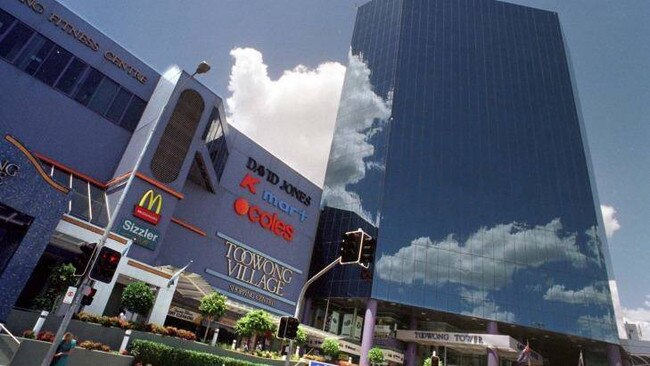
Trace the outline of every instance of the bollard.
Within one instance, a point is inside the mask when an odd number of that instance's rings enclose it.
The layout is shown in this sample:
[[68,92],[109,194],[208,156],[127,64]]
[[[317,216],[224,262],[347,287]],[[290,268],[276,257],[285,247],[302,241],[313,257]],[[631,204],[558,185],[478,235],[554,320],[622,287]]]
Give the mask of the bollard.
[[47,316],[50,314],[48,313],[50,312],[42,310],[40,315],[35,325],[34,326],[33,331],[36,337],[37,336],[38,336],[39,331],[40,332],[45,321]]
[[220,328],[216,328],[214,332],[213,337],[211,344],[213,347],[216,345],[219,333]]
[[234,339],[231,347],[231,350],[235,350],[236,349],[236,345],[237,341],[235,340]]
[[119,350],[120,352],[121,353],[126,350],[132,331],[131,329],[125,331],[125,334]]

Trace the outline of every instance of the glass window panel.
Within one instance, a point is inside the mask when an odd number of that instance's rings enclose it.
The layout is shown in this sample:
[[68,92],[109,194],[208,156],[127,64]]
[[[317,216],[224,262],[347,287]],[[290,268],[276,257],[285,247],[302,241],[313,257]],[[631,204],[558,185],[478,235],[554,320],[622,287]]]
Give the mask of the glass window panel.
[[83,74],[87,66],[84,62],[77,58],[75,58],[68,66],[64,73],[57,83],[56,88],[60,90],[69,95],[73,90],[76,85],[78,80]]
[[12,61],[30,38],[34,32],[30,28],[25,25],[21,23],[17,23],[12,29],[4,38],[0,43],[0,56],[8,60],[8,61]]
[[104,77],[104,75],[95,69],[91,68],[90,72],[86,76],[84,80],[76,93],[75,98],[77,101],[84,105],[87,105]]
[[0,36],[6,32],[13,23],[15,20],[15,18],[6,12],[1,10],[0,11]]
[[63,185],[67,187],[70,187],[70,174],[55,168],[54,168],[52,176],[54,180]]
[[15,62],[15,65],[22,70],[31,75],[35,73],[48,55],[54,46],[52,42],[39,35],[37,35],[31,39],[26,47]]
[[108,214],[106,205],[105,192],[99,188],[93,185],[90,185],[90,189],[92,217],[91,222],[99,226],[104,227],[108,224]]
[[71,198],[71,203],[70,214],[75,216],[86,220],[90,220],[89,194],[88,189],[88,183],[73,176],[72,185],[72,191],[70,192]]
[[35,75],[36,78],[51,86],[56,80],[70,60],[72,56],[69,52],[57,46],[50,54]]
[[119,88],[118,84],[106,77],[104,77],[99,86],[95,92],[88,106],[92,110],[98,113],[103,115],[106,111],[113,100]]
[[134,131],[141,117],[146,105],[145,101],[139,98],[134,96],[131,101],[131,102],[124,115],[120,124],[121,126],[130,131]]
[[118,93],[107,112],[106,117],[110,120],[114,122],[118,122],[130,100],[133,94],[122,87]]

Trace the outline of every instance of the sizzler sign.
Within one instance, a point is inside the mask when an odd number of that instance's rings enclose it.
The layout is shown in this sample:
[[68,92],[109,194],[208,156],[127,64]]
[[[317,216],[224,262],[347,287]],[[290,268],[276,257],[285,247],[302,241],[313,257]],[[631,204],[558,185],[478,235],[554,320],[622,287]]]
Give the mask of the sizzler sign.
[[151,189],[145,192],[140,200],[138,205],[135,206],[133,214],[134,216],[152,224],[157,225],[160,220],[160,213],[162,205],[162,198],[161,194],[157,194]]

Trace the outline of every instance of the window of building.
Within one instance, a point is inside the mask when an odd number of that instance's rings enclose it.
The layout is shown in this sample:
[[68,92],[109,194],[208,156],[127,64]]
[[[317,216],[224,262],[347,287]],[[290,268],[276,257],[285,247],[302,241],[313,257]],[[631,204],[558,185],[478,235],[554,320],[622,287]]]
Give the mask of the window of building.
[[101,227],[105,227],[108,222],[108,206],[105,191],[101,188],[73,174],[48,164],[43,164],[44,170],[52,176],[54,180],[67,187],[71,188],[69,195],[70,199],[66,213],[70,215],[89,222]]
[[38,71],[36,72],[35,77],[50,86],[52,86],[72,57],[70,53],[63,49],[57,46],[54,49],[43,63]]
[[229,155],[229,153],[224,132],[224,128],[217,108],[213,108],[210,117],[210,121],[207,125],[203,135],[204,140],[213,164],[214,169],[218,179],[220,180],[222,174]]
[[22,70],[48,85],[54,87],[119,126],[131,132],[135,129],[146,106],[146,102],[101,73],[42,35],[35,32],[29,27],[16,19],[5,11],[0,10],[0,56]]
[[49,54],[54,46],[52,42],[37,34],[30,40],[15,62],[16,66],[30,75],[34,75],[45,59]]
[[102,115],[106,112],[109,106],[113,100],[119,89],[119,85],[117,83],[106,77],[104,77],[101,82],[97,89],[93,95],[88,106],[92,110]]
[[114,122],[118,122],[124,113],[126,107],[131,99],[132,93],[123,88],[121,88],[112,102],[111,105],[106,114],[106,117],[110,120]]
[[84,62],[77,58],[74,58],[68,66],[56,85],[56,88],[69,95],[71,95],[73,90],[86,69],[87,66]]
[[8,30],[15,20],[15,18],[6,12],[0,9],[0,36],[1,36]]
[[75,100],[76,100],[85,106],[87,106],[92,97],[94,93],[97,89],[101,82],[104,77],[104,75],[92,67],[87,74],[75,95]]
[[0,42],[0,56],[6,59],[11,62],[16,56],[24,46],[26,42],[30,39],[34,32],[30,28],[25,25],[21,23],[17,23]]
[[130,104],[125,113],[120,124],[124,128],[130,131],[134,131],[144,111],[146,105],[145,101],[135,96],[131,100]]

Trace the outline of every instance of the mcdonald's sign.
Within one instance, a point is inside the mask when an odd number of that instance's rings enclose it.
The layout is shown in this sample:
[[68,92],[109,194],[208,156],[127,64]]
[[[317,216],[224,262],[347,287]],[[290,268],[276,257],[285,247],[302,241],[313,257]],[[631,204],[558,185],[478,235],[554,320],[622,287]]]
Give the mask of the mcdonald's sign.
[[134,216],[152,224],[157,225],[160,220],[160,212],[162,205],[162,198],[161,194],[157,194],[151,189],[145,192],[140,200],[138,205],[135,206],[133,214]]

